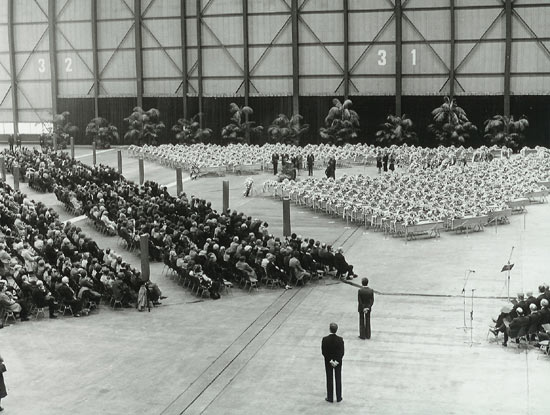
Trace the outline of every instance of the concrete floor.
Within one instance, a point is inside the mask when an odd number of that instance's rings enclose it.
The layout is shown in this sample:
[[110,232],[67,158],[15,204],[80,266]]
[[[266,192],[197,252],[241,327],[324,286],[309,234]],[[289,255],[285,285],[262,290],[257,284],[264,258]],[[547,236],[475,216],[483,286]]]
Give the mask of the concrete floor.
[[[499,272],[514,245],[511,293],[535,288],[543,280],[548,281],[550,229],[548,204],[530,206],[528,215],[513,216],[510,224],[468,235],[442,234],[442,238],[409,242],[385,236],[303,208],[292,207],[293,232],[342,246],[360,276],[369,275],[372,287],[378,291],[373,313],[373,338],[367,342],[357,339],[356,287],[329,280],[287,292],[263,289],[252,295],[237,289],[219,301],[199,300],[162,273],[162,264],[151,264],[151,274],[169,298],[149,313],[100,307],[99,314],[79,319],[66,318],[18,323],[0,331],[0,351],[9,369],[5,376],[9,395],[3,402],[6,414],[281,414],[323,414],[336,410],[345,414],[444,414],[521,412],[534,413],[546,408],[550,359],[538,351],[512,347],[504,348],[487,337],[487,326],[505,301],[505,275]],[[274,234],[282,234],[282,204],[273,198],[256,193],[252,198],[241,197],[245,175],[202,179],[184,182],[185,191],[211,200],[215,208],[221,208],[221,180],[230,180],[230,207],[267,220]],[[328,404],[324,400],[324,368],[319,345],[331,321],[336,321],[347,344],[343,367],[343,403]],[[466,288],[468,295],[475,288],[473,332],[464,329],[464,309],[461,295],[466,269],[476,270]],[[139,266],[139,257],[116,245],[116,239],[99,235],[82,220],[78,224],[103,247],[114,247],[129,262]],[[146,161],[146,177],[168,186],[175,193],[175,173]],[[64,220],[70,218],[52,195],[37,194],[23,184],[22,190],[58,210]],[[124,156],[124,174],[131,180],[138,180],[137,160]],[[98,151],[98,162],[116,166],[116,150]],[[86,163],[92,163],[90,148],[77,148],[77,158]],[[374,169],[360,167],[336,172],[375,174]],[[253,175],[258,190],[269,174]],[[468,326],[472,299],[467,299]]]

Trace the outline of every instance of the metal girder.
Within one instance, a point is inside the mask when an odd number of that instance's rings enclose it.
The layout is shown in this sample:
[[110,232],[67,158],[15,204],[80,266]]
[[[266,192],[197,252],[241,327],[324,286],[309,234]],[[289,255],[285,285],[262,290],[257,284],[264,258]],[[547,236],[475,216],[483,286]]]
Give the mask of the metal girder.
[[250,75],[249,52],[249,45],[248,10],[248,0],[242,0],[243,14],[243,67],[244,89],[244,102],[247,107],[249,105],[250,85]]
[[50,72],[51,76],[51,89],[52,111],[52,116],[57,115],[57,98],[58,94],[57,75],[56,41],[56,4],[55,0],[48,0],[48,19],[49,41]]
[[91,15],[92,37],[92,46],[93,72],[94,82],[93,86],[94,94],[94,116],[95,118],[99,117],[99,74],[98,51],[98,45],[97,22],[97,0],[91,0]]
[[142,23],[141,0],[134,0],[134,23],[135,45],[135,55],[136,77],[137,106],[141,108],[143,107],[143,64],[142,41]]
[[395,17],[396,21],[395,30],[396,54],[395,67],[395,115],[400,117],[402,113],[402,20],[403,16],[401,0],[395,0]]
[[343,63],[344,65],[344,98],[348,100],[349,94],[349,80],[350,82],[349,73],[349,0],[343,0],[343,29],[344,39],[343,37],[344,59]]
[[15,52],[14,33],[13,14],[14,0],[8,0],[8,14],[7,18],[8,22],[8,39],[10,63],[10,74],[12,99],[12,113],[14,129],[14,134],[18,134],[18,125],[19,121],[18,112],[17,81],[16,67],[15,62]]
[[[202,75],[203,77],[202,68],[202,14],[203,12],[201,4],[201,0],[196,0],[197,20],[196,24],[197,38],[197,65],[198,87],[198,109],[200,129],[203,127],[203,94]],[[207,6],[211,3],[212,0],[210,0]]]
[[299,114],[299,53],[298,42],[299,32],[298,28],[299,16],[298,0],[291,0],[291,10],[292,32],[292,102],[292,110],[294,115]]
[[180,16],[181,52],[182,74],[182,80],[181,85],[182,91],[183,113],[183,118],[187,119],[189,115],[188,114],[188,103],[187,98],[188,88],[187,59],[187,40],[186,9],[186,0],[180,0]]
[[449,94],[451,99],[453,99],[455,94],[455,70],[456,48],[456,23],[455,4],[455,0],[450,0],[450,62],[449,75],[450,89]]
[[512,0],[505,0],[505,29],[506,33],[505,50],[504,75],[504,116],[510,117],[510,105],[511,83],[511,58],[512,36]]

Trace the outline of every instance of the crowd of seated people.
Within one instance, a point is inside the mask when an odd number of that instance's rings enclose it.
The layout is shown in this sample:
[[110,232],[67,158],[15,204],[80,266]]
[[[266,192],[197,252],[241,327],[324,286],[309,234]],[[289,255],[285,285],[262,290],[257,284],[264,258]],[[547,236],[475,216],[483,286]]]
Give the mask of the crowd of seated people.
[[512,300],[513,307],[504,307],[498,317],[493,320],[495,324],[491,331],[497,338],[500,332],[504,337],[502,345],[507,346],[509,338],[515,339],[516,343],[520,343],[520,339],[524,338],[530,341],[536,341],[535,346],[538,347],[540,342],[550,340],[550,327],[545,325],[550,325],[550,290],[548,284],[544,283],[539,286],[537,296],[533,296],[533,292],[522,293],[518,293],[517,299]]
[[417,170],[373,177],[360,175],[340,177],[336,180],[310,177],[299,182],[287,181],[270,188],[278,196],[295,193],[315,201],[317,206],[328,203],[365,214],[383,217],[393,221],[402,222],[406,225],[472,216],[480,216],[505,209],[508,201],[524,197],[529,193],[547,190],[541,182],[549,179],[550,158],[540,158],[534,155],[523,157],[507,158],[463,166],[456,165],[440,171]]
[[[254,279],[262,281],[265,277],[262,262],[270,252],[274,257],[273,261],[282,273],[274,273],[282,286],[289,288],[291,282],[303,283],[312,275],[317,275],[316,270],[325,267],[350,278],[354,276],[353,268],[346,263],[341,252],[333,253],[330,247],[308,239],[306,244],[300,239],[296,246],[297,237],[281,241],[269,236],[267,223],[235,211],[218,213],[212,209],[210,202],[193,197],[188,198],[185,192],[177,198],[169,194],[166,187],[161,187],[157,183],[149,181],[140,186],[123,179],[101,183],[91,177],[84,183],[67,168],[62,184],[54,189],[58,197],[70,188],[86,194],[82,208],[85,213],[100,217],[107,216],[110,222],[105,225],[115,227],[118,234],[131,250],[139,247],[140,235],[149,234],[149,255],[154,261],[170,260],[176,269],[193,278],[197,277],[207,286],[212,297],[217,298],[224,279],[235,282]],[[239,270],[237,264],[242,257],[256,275]],[[314,254],[307,255],[308,244]],[[42,157],[56,157],[50,154]]]
[[[234,166],[251,165],[267,168],[273,161],[273,155],[286,155],[289,160],[302,160],[297,169],[305,168],[308,155],[312,155],[315,161],[314,166],[325,168],[331,158],[340,166],[348,163],[373,164],[379,159],[382,166],[383,154],[388,154],[388,160],[393,158],[393,166],[408,167],[409,170],[428,169],[442,170],[456,164],[462,165],[476,161],[490,161],[495,158],[510,158],[511,150],[505,147],[494,146],[490,147],[483,146],[477,149],[451,146],[431,148],[403,145],[393,145],[387,148],[368,144],[350,144],[340,147],[324,144],[317,145],[309,144],[303,147],[278,143],[276,144],[255,145],[235,144],[224,146],[209,144],[182,145],[138,146],[130,146],[129,151],[130,156],[144,158],[173,168],[178,167],[190,172],[193,168],[207,172],[209,168],[220,167],[230,171]],[[550,156],[547,149],[537,148],[537,153]]]
[[139,290],[144,284],[148,291],[148,298],[157,304],[163,295],[156,284],[142,281],[139,272],[122,261],[122,257],[109,250],[102,251],[95,242],[84,234],[80,228],[68,222],[64,224],[59,221],[57,213],[40,202],[34,202],[20,192],[15,192],[4,182],[0,186],[0,307],[1,323],[8,317],[18,317],[22,321],[27,321],[31,310],[48,309],[50,318],[56,318],[56,310],[61,310],[63,314],[69,312],[76,317],[97,307],[102,298],[119,299],[121,305],[129,307],[137,302]]

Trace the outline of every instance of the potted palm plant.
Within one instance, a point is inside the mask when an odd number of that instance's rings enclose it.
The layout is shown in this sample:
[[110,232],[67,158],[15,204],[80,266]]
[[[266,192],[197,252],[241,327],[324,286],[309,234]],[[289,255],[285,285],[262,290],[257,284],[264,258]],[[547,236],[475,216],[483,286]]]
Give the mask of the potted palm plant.
[[269,140],[273,143],[278,143],[294,145],[299,145],[302,135],[309,130],[309,124],[302,124],[303,117],[298,114],[293,115],[290,118],[284,114],[279,114],[277,118],[272,123],[267,129]]
[[485,138],[495,145],[506,146],[516,152],[522,147],[525,139],[525,133],[529,126],[529,123],[525,116],[521,116],[518,120],[514,120],[513,116],[496,115],[484,122]]
[[259,134],[263,131],[263,126],[255,126],[255,122],[249,120],[250,116],[253,115],[252,107],[246,106],[239,107],[236,103],[231,103],[229,110],[231,114],[230,124],[223,127],[221,135],[223,139],[226,143],[245,143],[249,144],[252,135]]
[[144,144],[157,145],[160,137],[165,128],[164,124],[160,118],[160,111],[154,108],[152,108],[146,111],[139,107],[135,107],[129,117],[125,118],[124,120],[128,127],[128,130],[124,136],[124,140],[133,144],[140,145]]
[[101,117],[97,117],[90,121],[86,128],[86,137],[99,148],[110,148],[112,143],[118,142],[119,138],[118,129],[110,123],[106,119]]
[[337,145],[343,145],[357,138],[360,126],[358,113],[351,109],[352,105],[352,101],[348,99],[343,102],[335,98],[332,102],[333,106],[331,107],[325,120],[325,127],[320,128],[320,136],[325,143]]
[[439,144],[448,146],[453,145],[459,146],[464,145],[471,135],[477,131],[477,127],[470,122],[464,110],[456,104],[456,100],[445,96],[443,104],[432,111],[433,123],[427,127],[434,135]]
[[189,144],[205,143],[210,140],[212,134],[212,130],[208,128],[200,128],[200,124],[198,120],[201,114],[197,114],[190,119],[180,118],[172,128],[172,131],[176,134],[175,137],[179,144]]
[[380,145],[386,147],[393,145],[400,145],[405,143],[412,144],[418,141],[417,135],[413,130],[413,122],[405,114],[401,117],[393,115],[388,116],[385,123],[381,125],[381,129],[376,134],[376,142]]

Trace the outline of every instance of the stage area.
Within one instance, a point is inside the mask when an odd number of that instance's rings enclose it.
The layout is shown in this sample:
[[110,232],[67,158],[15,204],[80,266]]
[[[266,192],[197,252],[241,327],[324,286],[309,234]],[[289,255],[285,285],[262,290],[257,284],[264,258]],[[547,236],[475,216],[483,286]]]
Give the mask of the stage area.
[[[411,241],[393,238],[305,208],[291,206],[292,232],[344,247],[347,259],[354,264],[359,276],[368,276],[377,294],[372,316],[373,338],[369,341],[358,340],[357,287],[330,279],[288,291],[263,289],[249,294],[239,289],[217,301],[199,300],[165,274],[161,263],[152,263],[151,277],[160,285],[168,299],[149,313],[100,307],[99,315],[18,323],[0,330],[0,351],[9,369],[5,376],[9,396],[2,402],[7,414],[281,414],[361,414],[497,414],[517,412],[536,413],[547,407],[550,359],[539,351],[511,344],[505,349],[486,335],[488,326],[506,300],[505,274],[499,272],[514,247],[510,292],[533,290],[543,281],[549,281],[550,211],[549,204],[529,205],[527,215],[513,215],[510,224],[467,235],[443,232],[441,238]],[[210,200],[215,208],[221,208],[222,180],[230,180],[230,208],[267,220],[272,233],[282,235],[282,202],[261,193],[262,183],[272,177],[267,173],[253,176],[255,191],[252,198],[243,198],[245,176],[207,177],[183,182],[186,193]],[[338,323],[347,346],[343,364],[343,403],[325,403],[324,366],[319,346],[331,320]],[[113,248],[136,267],[141,259],[117,244],[117,238],[100,235],[82,218],[76,218],[86,234],[95,237],[100,246]],[[145,161],[145,177],[176,190],[175,172]],[[467,286],[467,324],[471,305],[471,290],[475,288],[473,333],[463,329],[464,317],[462,290],[467,269],[476,270]],[[63,220],[73,219],[52,194],[38,194],[23,183],[21,189],[31,197],[56,208]],[[138,161],[123,153],[123,172],[129,180],[138,180]],[[97,162],[117,167],[116,149],[98,151]],[[372,166],[336,170],[336,174],[377,174]],[[77,148],[76,156],[84,163],[92,164],[91,147]]]

